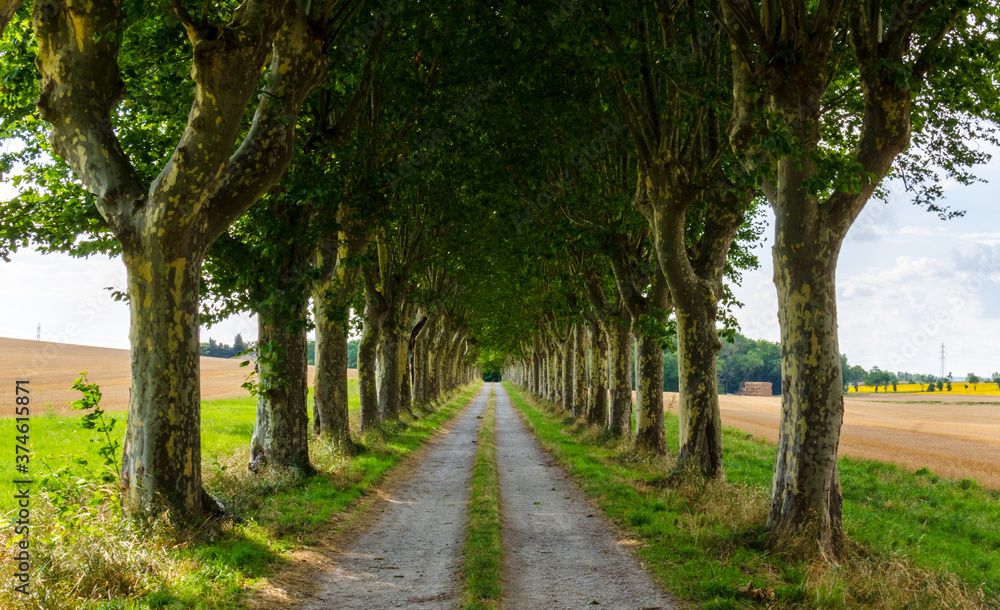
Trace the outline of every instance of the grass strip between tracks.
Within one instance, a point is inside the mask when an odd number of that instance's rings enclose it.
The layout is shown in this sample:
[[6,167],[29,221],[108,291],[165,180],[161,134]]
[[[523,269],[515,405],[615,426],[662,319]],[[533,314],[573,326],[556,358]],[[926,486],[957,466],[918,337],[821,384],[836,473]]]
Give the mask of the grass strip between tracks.
[[629,439],[614,439],[599,427],[589,425],[505,382],[513,403],[545,448],[567,469],[580,486],[628,536],[639,557],[664,589],[703,608],[802,608],[891,608],[914,607],[955,608],[994,608],[1000,606],[1000,563],[993,559],[1000,550],[1000,493],[980,488],[973,479],[947,480],[921,468],[915,473],[881,462],[840,458],[839,467],[844,496],[844,524],[848,539],[844,554],[835,566],[818,559],[814,550],[771,545],[765,528],[775,445],[742,431],[723,428],[727,478],[723,481],[683,480],[678,484],[666,481],[676,459],[678,417],[665,413],[668,456],[636,455]]
[[495,428],[496,424],[496,394],[491,390],[478,437],[478,447],[474,462],[472,473],[468,528],[464,550],[463,579],[466,585],[466,594],[463,607],[470,610],[498,608],[501,594],[502,566],[502,551],[500,493],[496,456]]

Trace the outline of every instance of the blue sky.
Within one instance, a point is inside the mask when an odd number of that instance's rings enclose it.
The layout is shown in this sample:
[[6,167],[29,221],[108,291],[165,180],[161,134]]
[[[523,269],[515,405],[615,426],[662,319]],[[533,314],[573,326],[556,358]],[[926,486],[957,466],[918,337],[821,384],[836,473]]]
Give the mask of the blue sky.
[[[940,344],[946,347],[946,371],[960,378],[971,371],[981,376],[1000,369],[1000,349],[995,343],[1000,334],[1000,160],[996,158],[977,172],[991,182],[967,187],[951,183],[945,188],[947,205],[966,210],[966,217],[945,221],[910,204],[904,192],[891,192],[888,203],[872,200],[849,233],[842,250],[838,267],[839,332],[841,349],[853,364],[922,373],[940,373]],[[11,264],[0,261],[0,285],[5,286],[0,301],[0,336],[34,340],[39,322],[44,340],[120,348],[128,348],[128,307],[113,301],[105,287],[125,288],[124,268],[120,261],[101,257],[79,260],[56,254],[44,255],[26,251],[13,255]],[[742,286],[735,288],[736,297],[746,305],[737,315],[744,335],[778,341],[777,302],[772,276],[770,247],[772,229],[768,227],[765,240],[757,249],[762,268],[746,274]],[[203,338],[230,343],[238,331],[247,339],[256,339],[256,322],[242,315],[203,331]],[[0,185],[0,197],[10,194],[4,185]]]
[[[1000,369],[1000,349],[995,342],[1000,332],[1000,159],[978,168],[977,174],[990,182],[967,186],[951,183],[945,187],[946,204],[966,211],[966,216],[946,221],[913,205],[902,188],[892,190],[886,203],[872,199],[850,231],[841,251],[837,275],[840,350],[848,356],[849,362],[870,369],[874,364],[888,370],[940,374],[941,343],[945,345],[947,371],[960,378],[971,372],[981,376]],[[771,249],[773,228],[768,227],[765,241],[757,251],[762,267],[746,276],[734,293],[745,306],[737,315],[744,335],[778,341],[777,300],[772,278]]]

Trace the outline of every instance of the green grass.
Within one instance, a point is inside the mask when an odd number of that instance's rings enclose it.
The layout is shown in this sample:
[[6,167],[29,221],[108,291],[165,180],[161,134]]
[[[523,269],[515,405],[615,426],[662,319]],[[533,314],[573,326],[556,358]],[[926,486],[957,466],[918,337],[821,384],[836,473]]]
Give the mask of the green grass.
[[[58,415],[50,411],[30,418],[31,459],[30,474],[36,478],[70,465],[80,474],[93,473],[101,469],[102,461],[98,453],[97,433],[80,428],[81,415]],[[220,459],[230,460],[234,453],[244,452],[249,462],[249,443],[254,427],[256,408],[255,398],[238,398],[202,402],[201,442],[204,468],[209,469]],[[360,405],[357,379],[351,379],[348,383],[349,410],[352,429],[357,430]],[[11,498],[15,492],[10,478],[0,480],[0,515],[14,508]],[[113,437],[121,443],[125,436],[126,412],[106,413],[107,418],[116,420]],[[15,421],[11,418],[0,418],[0,430],[8,430],[13,440]],[[309,414],[312,419],[311,388],[309,394]],[[85,460],[87,465],[79,465],[78,460]]]
[[[626,441],[611,440],[600,430],[578,422],[568,423],[565,415],[526,399],[519,389],[506,384],[514,403],[546,448],[566,466],[587,494],[594,498],[607,515],[644,544],[638,553],[664,588],[705,608],[757,607],[762,602],[751,600],[752,593],[739,590],[750,582],[763,592],[773,590],[776,600],[768,603],[777,608],[906,607],[994,607],[1000,604],[1000,563],[995,560],[1000,548],[1000,493],[980,489],[972,480],[950,481],[921,470],[914,475],[887,463],[841,458],[839,466],[844,496],[844,526],[850,542],[839,567],[771,547],[764,530],[775,447],[739,430],[724,429],[726,480],[709,482],[687,481],[671,487],[664,476],[672,467],[675,455],[658,458],[635,456]],[[677,417],[666,414],[667,447],[678,446]]]
[[470,610],[498,608],[501,594],[502,567],[503,553],[501,531],[500,492],[496,457],[495,434],[495,393],[491,390],[478,438],[478,447],[472,471],[471,490],[468,513],[469,517],[462,573],[466,586],[466,595],[463,607]]
[[[231,520],[207,523],[198,528],[179,527],[161,517],[141,524],[121,517],[112,488],[82,477],[86,468],[73,465],[73,457],[83,453],[98,461],[89,441],[92,433],[78,429],[79,417],[63,416],[32,418],[34,448],[54,470],[69,465],[75,472],[73,477],[62,476],[63,487],[46,495],[37,489],[32,510],[33,597],[25,598],[7,588],[0,589],[0,607],[61,609],[66,608],[245,608],[248,593],[264,585],[267,578],[289,562],[291,552],[318,542],[331,529],[331,519],[349,512],[393,468],[471,400],[477,387],[471,386],[431,413],[420,413],[417,421],[405,417],[384,439],[379,435],[355,437],[351,456],[324,439],[310,438],[311,461],[319,473],[307,477],[290,470],[270,468],[259,474],[249,473],[246,466],[255,412],[254,399],[212,401],[202,404],[203,475],[205,488],[226,507]],[[353,429],[357,428],[358,405],[356,380],[350,383],[350,409]],[[0,531],[0,546],[13,544],[12,527]],[[10,554],[4,552],[0,569],[13,574]],[[33,464],[33,473],[41,474],[42,466]]]

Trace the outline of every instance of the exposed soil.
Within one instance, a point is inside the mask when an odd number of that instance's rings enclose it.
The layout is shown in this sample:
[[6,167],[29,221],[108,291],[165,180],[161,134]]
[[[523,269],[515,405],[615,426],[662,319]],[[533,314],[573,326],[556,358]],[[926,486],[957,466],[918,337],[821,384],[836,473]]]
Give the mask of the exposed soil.
[[613,608],[673,608],[670,598],[658,588],[628,548],[635,543],[620,538],[565,472],[541,446],[515,412],[504,389],[496,384],[497,461],[501,491],[505,569],[503,606],[510,609]]
[[[15,380],[29,380],[33,405],[40,408],[47,404],[54,413],[65,414],[73,412],[67,402],[79,399],[80,393],[69,388],[83,370],[87,370],[89,382],[99,384],[103,393],[101,407],[108,412],[128,410],[130,374],[130,356],[128,350],[74,345],[50,342],[0,338],[0,387],[13,387]],[[200,362],[202,400],[249,397],[248,391],[241,387],[251,369],[240,367],[240,360],[202,357]],[[13,416],[13,403],[6,403],[0,407],[0,418]],[[309,366],[309,381],[311,386],[314,367]],[[356,378],[356,370],[350,369],[347,376]]]
[[351,609],[397,607],[414,608],[442,608],[458,606],[462,590],[459,573],[466,530],[471,471],[481,419],[489,394],[489,385],[484,385],[482,391],[456,419],[448,432],[433,439],[419,460],[411,464],[412,475],[382,489],[382,501],[367,510],[368,516],[351,525],[350,540],[340,540],[341,551],[330,557],[324,569],[314,574],[318,588],[303,609]]
[[[929,404],[925,395],[881,394],[861,397],[849,396],[845,399],[845,416],[838,453],[852,457],[894,463],[911,470],[926,467],[937,475],[957,479],[965,477],[975,478],[984,487],[1000,490],[1000,406],[996,405],[997,396],[953,395],[939,395],[934,398],[939,404]],[[777,441],[781,405],[779,397],[720,396],[720,406],[723,425],[740,429],[773,442]],[[676,414],[678,401],[676,393],[664,393],[665,408]]]

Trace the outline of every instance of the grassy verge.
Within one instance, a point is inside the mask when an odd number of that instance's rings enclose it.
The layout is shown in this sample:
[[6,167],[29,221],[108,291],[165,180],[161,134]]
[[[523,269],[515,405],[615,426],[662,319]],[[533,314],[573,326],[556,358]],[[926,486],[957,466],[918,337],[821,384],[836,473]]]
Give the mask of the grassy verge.
[[[198,527],[179,526],[160,517],[141,522],[121,517],[113,489],[87,477],[67,454],[50,455],[50,467],[69,469],[51,481],[48,491],[37,487],[32,496],[31,531],[31,595],[26,597],[8,587],[0,588],[0,608],[42,609],[244,608],[249,594],[265,585],[267,577],[289,561],[290,552],[317,542],[332,517],[344,511],[373,488],[393,466],[417,448],[470,401],[478,387],[468,386],[435,411],[421,414],[418,420],[404,418],[385,438],[357,437],[351,455],[323,439],[311,438],[311,459],[319,474],[307,478],[294,471],[272,468],[258,474],[248,473],[246,463],[255,407],[252,399],[207,403],[203,406],[204,486],[223,503],[232,519],[204,523]],[[11,575],[17,570],[9,551],[0,556],[0,571]],[[15,542],[10,524],[0,532],[0,547],[10,549]],[[36,452],[48,441],[33,419],[33,437]],[[75,448],[87,450],[89,433],[80,433]],[[65,422],[53,422],[54,428],[72,436]],[[61,442],[70,453],[75,445],[65,438]],[[356,399],[351,406],[356,418]]]
[[[1000,563],[993,560],[1000,549],[1000,493],[980,489],[972,480],[954,481],[942,479],[925,470],[913,474],[884,463],[841,458],[839,465],[844,495],[844,525],[850,541],[839,566],[831,566],[817,559],[769,546],[764,528],[775,446],[741,431],[725,429],[726,481],[666,484],[665,475],[672,467],[676,454],[658,458],[636,456],[627,442],[609,439],[602,430],[581,423],[530,399],[517,388],[506,385],[514,403],[547,450],[566,466],[587,494],[594,497],[605,513],[643,544],[638,553],[658,581],[677,596],[707,608],[759,607],[762,601],[775,608],[900,608],[904,607],[981,608],[1000,606]],[[667,447],[677,447],[677,418],[667,413]]]
[[496,459],[495,436],[495,393],[491,390],[478,438],[478,447],[473,467],[472,474],[468,529],[464,552],[463,577],[466,584],[466,595],[463,607],[472,610],[498,608],[501,591],[502,567],[502,555],[500,493]]

